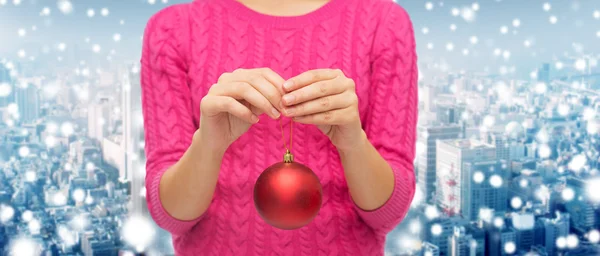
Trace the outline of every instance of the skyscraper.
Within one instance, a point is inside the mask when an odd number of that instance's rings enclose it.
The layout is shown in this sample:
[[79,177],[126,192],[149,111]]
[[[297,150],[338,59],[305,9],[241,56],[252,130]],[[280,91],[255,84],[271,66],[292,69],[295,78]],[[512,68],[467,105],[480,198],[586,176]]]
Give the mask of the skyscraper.
[[29,124],[35,121],[39,118],[40,108],[40,97],[38,88],[34,84],[26,83],[21,83],[21,85],[14,88],[15,103],[17,104],[19,113],[19,120],[25,124]]
[[130,67],[123,72],[122,81],[123,86],[122,91],[122,112],[121,110],[123,125],[123,144],[125,155],[125,177],[120,177],[131,181],[132,191],[132,212],[139,213],[143,211],[147,211],[145,205],[145,201],[141,196],[141,191],[144,186],[144,178],[143,174],[144,160],[144,150],[142,143],[144,139],[142,118],[141,93],[140,76],[139,72],[133,73]]
[[544,226],[544,244],[548,255],[555,255],[556,251],[556,244],[557,238],[562,237],[566,237],[569,233],[570,223],[570,218],[569,214],[565,213],[558,213],[558,215],[555,219],[541,218],[539,219]]
[[493,161],[473,162],[467,162],[463,164],[463,169],[461,173],[461,186],[460,207],[462,215],[468,220],[474,221],[478,219],[479,215],[480,209],[485,208],[493,209],[496,213],[501,214],[507,210],[508,176],[509,172],[504,169],[504,161],[491,160]]
[[6,96],[0,97],[0,108],[3,108],[14,102],[14,85],[12,80],[10,76],[10,71],[3,65],[5,64],[0,63],[0,85],[10,88],[10,92]]
[[[585,233],[592,229],[596,226],[597,222],[595,208],[594,204],[590,202],[587,199],[583,198],[580,200],[572,200],[566,203],[566,209],[570,216],[572,221],[573,227],[571,227],[581,233]],[[577,195],[582,195],[586,193],[587,181],[581,178],[577,177],[568,177],[567,182],[568,186],[572,187]]]
[[425,200],[428,202],[433,199],[435,194],[436,170],[436,141],[438,140],[457,139],[461,131],[461,127],[457,125],[442,125],[438,126],[418,126],[419,131],[418,144],[423,146],[424,152],[417,157],[417,181],[419,188],[425,196]]
[[106,97],[103,97],[98,99],[94,104],[90,104],[88,111],[88,136],[93,139],[100,141],[102,141],[105,136],[108,136],[109,129],[107,124],[109,120],[110,110],[110,99]]
[[461,226],[462,227],[454,227],[453,234],[449,239],[448,243],[449,243],[450,252],[449,256],[475,256],[477,244],[473,237],[465,232],[465,228]]
[[442,218],[435,222],[431,223],[430,228],[434,225],[439,225],[441,228],[441,233],[437,234],[433,234],[429,231],[426,235],[426,239],[425,240],[436,246],[439,250],[439,256],[446,256],[450,255],[449,239],[453,235],[454,227],[466,225],[469,224],[464,219],[456,217],[452,217],[450,218]]
[[467,177],[463,175],[467,175],[464,170],[464,164],[469,162],[478,161],[493,161],[496,157],[496,152],[495,147],[477,140],[469,139],[461,139],[457,140],[450,140],[442,141],[438,140],[436,146],[437,155],[436,162],[436,175],[437,181],[436,196],[438,204],[448,215],[461,214],[461,201],[463,181],[474,178],[473,176]]
[[537,80],[540,82],[542,82],[549,86],[550,80],[550,64],[548,63],[543,63],[537,73]]
[[428,242],[423,242],[422,247],[422,251],[421,256],[440,256],[440,252],[438,247],[435,245]]

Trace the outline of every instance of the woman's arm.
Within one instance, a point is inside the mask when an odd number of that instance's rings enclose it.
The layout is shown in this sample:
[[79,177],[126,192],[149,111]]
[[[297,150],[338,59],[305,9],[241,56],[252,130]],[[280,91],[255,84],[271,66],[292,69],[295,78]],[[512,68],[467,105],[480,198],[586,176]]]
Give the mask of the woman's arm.
[[[221,75],[216,84],[211,85],[209,92],[202,99],[200,107],[193,103],[187,79],[187,44],[190,40],[186,34],[187,28],[180,25],[187,19],[187,5],[177,5],[168,8],[153,16],[148,24],[145,32],[142,59],[142,90],[147,162],[147,199],[151,213],[158,225],[175,235],[181,235],[188,231],[199,221],[210,206],[216,187],[223,156],[227,148],[254,124],[259,121],[258,115],[265,113],[275,120],[281,113],[273,106],[278,106],[281,96],[280,87],[276,86],[283,83],[284,79],[268,68],[240,69]],[[195,125],[193,115],[195,107],[200,108],[200,125]]]
[[358,212],[362,219],[376,231],[387,233],[397,226],[407,213],[413,198],[415,190],[414,166],[418,97],[417,81],[418,77],[415,41],[412,24],[406,11],[394,2],[390,2],[390,6],[380,25],[375,41],[375,59],[372,65],[372,85],[370,113],[365,121],[365,135],[368,140],[353,150],[348,150],[340,153],[350,191]]
[[199,220],[210,204],[217,180],[221,157],[220,153],[208,152],[202,148],[202,138],[194,135],[197,127],[194,123],[191,94],[187,81],[184,53],[185,29],[181,28],[187,9],[187,5],[177,5],[167,8],[154,15],[149,21],[145,29],[141,63],[141,80],[147,166],[146,182],[148,207],[153,218],[159,226],[175,235],[180,235],[190,230]]

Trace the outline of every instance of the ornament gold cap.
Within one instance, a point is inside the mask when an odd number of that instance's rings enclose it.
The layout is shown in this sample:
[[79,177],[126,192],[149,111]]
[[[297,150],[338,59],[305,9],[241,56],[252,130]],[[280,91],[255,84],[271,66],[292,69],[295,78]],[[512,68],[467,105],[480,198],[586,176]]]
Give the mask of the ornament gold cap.
[[287,149],[285,154],[284,155],[284,163],[292,163],[293,161],[293,156],[290,151],[291,150]]

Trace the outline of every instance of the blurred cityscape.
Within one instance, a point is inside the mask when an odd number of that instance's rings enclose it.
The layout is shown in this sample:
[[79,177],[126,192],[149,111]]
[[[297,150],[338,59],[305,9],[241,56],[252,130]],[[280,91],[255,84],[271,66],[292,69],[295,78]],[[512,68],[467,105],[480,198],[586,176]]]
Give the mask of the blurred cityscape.
[[[491,255],[600,255],[600,71],[597,48],[600,31],[582,31],[600,20],[599,1],[523,1],[516,5],[500,0],[483,3],[459,0],[435,1],[399,1],[413,17],[419,53],[419,123],[415,171],[418,189],[408,216],[387,238],[386,255],[452,256]],[[169,4],[186,1],[102,1],[86,3],[64,0],[45,7],[37,1],[0,0],[0,35],[16,39],[0,41],[0,255],[137,255],[168,255],[173,253],[170,236],[156,226],[148,215],[145,202],[145,166],[138,63],[143,27],[151,14]],[[132,7],[142,12],[137,16],[128,12]],[[477,16],[488,17],[485,22],[475,22]],[[566,36],[555,36],[553,28]],[[100,27],[90,32],[91,25]]]
[[143,145],[143,122],[141,113],[139,69],[134,65],[124,65],[111,71],[95,72],[85,69],[59,73],[52,77],[28,76],[26,68],[17,63],[2,61],[0,65],[0,115],[3,121],[0,125],[0,242],[0,248],[9,249],[3,253],[14,255],[115,255],[119,252],[145,251],[152,241],[155,228],[147,218],[141,217],[146,214],[144,180],[145,173]]
[[391,255],[423,255],[427,256],[452,255],[600,255],[600,232],[600,177],[598,170],[600,163],[600,145],[598,133],[600,129],[600,72],[593,73],[588,59],[583,59],[582,65],[573,67],[573,74],[562,77],[554,77],[549,63],[542,63],[530,80],[509,80],[482,74],[443,74],[423,78],[420,83],[420,117],[418,131],[416,170],[418,193],[413,204],[413,210],[388,242],[397,241],[388,246]]

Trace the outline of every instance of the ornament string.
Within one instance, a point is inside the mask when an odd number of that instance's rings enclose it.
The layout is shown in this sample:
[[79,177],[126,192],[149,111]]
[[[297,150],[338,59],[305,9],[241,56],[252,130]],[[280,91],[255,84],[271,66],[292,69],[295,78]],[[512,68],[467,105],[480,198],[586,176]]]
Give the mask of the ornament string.
[[285,136],[283,132],[283,124],[281,124],[281,117],[279,120],[279,126],[281,129],[281,137],[283,142],[283,146],[286,150],[285,149],[285,153],[283,156],[283,162],[285,163],[289,163],[294,162],[294,154],[293,156],[291,152],[292,150],[292,140],[293,136],[292,132],[295,130],[291,128],[294,123],[294,121],[290,119],[290,142],[289,149],[285,142]]
[[290,132],[289,137],[290,135],[289,144],[289,148],[286,142],[283,127],[282,122],[282,118],[280,118],[279,121],[282,138],[283,145],[286,150],[291,152],[292,151],[293,135],[293,120],[290,119]]

